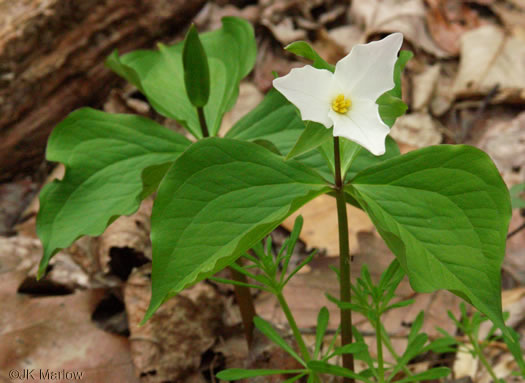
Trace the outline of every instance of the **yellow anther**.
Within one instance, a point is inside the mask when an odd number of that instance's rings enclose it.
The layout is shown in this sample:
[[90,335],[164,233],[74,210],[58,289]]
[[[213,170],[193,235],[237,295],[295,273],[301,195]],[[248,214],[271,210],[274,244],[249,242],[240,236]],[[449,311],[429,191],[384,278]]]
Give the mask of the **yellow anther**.
[[347,113],[349,109],[350,109],[352,104],[350,99],[345,98],[344,94],[340,94],[333,100],[332,105],[332,109],[336,112],[340,114],[344,114]]

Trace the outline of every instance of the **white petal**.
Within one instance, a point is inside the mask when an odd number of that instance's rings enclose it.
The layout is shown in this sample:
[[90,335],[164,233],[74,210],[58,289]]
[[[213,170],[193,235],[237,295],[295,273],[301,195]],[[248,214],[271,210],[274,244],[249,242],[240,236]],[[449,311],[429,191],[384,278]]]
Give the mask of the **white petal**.
[[340,60],[336,65],[335,74],[335,79],[338,84],[350,94],[352,98],[366,98],[375,101],[381,95],[394,87],[393,74],[394,68],[397,58],[398,52],[402,44],[403,36],[401,33],[393,33],[381,40],[372,42],[367,44],[359,44],[354,46],[349,55]]
[[333,79],[333,74],[327,70],[316,69],[308,65],[304,67],[292,69],[288,75],[273,80],[273,86],[299,109],[303,120],[311,120],[322,124],[327,128],[331,127],[332,123],[328,116],[328,112],[331,108],[331,103],[334,96],[332,87]]
[[378,105],[374,101],[363,99],[353,99],[351,110],[345,114],[340,114],[334,111],[329,112],[329,116],[332,120],[334,124],[334,136],[342,136],[361,145],[373,154],[377,156],[381,155],[385,153],[385,139],[389,132],[388,126],[381,120],[378,109]]

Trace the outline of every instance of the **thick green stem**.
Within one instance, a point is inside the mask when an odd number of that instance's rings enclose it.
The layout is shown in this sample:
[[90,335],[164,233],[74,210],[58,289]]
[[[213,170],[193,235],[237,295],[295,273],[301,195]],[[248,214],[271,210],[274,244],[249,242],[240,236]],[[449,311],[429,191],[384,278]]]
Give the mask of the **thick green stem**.
[[[350,258],[349,249],[348,224],[345,195],[343,188],[343,181],[341,175],[339,141],[338,137],[334,137],[335,186],[337,208],[339,236],[340,262],[340,300],[343,302],[351,302]],[[352,343],[352,313],[350,309],[340,309],[341,335],[341,346]],[[352,354],[343,354],[343,367],[354,371],[354,359]],[[355,383],[354,379],[348,378],[344,378],[344,383]]]
[[203,107],[197,107],[197,112],[202,133],[204,138],[209,137],[209,133],[205,118],[204,114]]
[[[253,320],[256,315],[253,299],[249,287],[236,285],[234,287],[235,295],[240,312],[246,341],[249,349],[252,347],[254,324]],[[232,268],[230,268],[232,279],[238,282],[249,283],[245,275]],[[237,263],[242,266],[241,260],[237,260]]]
[[301,333],[286,301],[281,291],[276,296],[283,311],[292,330],[294,336],[299,347],[301,354],[303,358],[307,363],[311,358]]

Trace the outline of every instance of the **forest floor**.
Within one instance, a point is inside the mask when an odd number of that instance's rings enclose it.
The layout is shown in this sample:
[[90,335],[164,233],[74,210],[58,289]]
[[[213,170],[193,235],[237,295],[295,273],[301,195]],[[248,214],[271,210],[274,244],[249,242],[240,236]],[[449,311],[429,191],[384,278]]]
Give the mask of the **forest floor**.
[[[279,349],[260,341],[249,354],[243,336],[240,314],[230,287],[204,281],[167,302],[163,310],[144,326],[137,326],[150,299],[151,246],[149,232],[152,200],[146,200],[135,215],[118,219],[99,237],[83,237],[53,258],[51,272],[39,283],[34,276],[43,249],[36,235],[37,192],[49,181],[61,176],[63,169],[48,163],[43,171],[18,176],[0,185],[0,362],[0,382],[11,382],[8,372],[13,369],[67,370],[84,372],[83,382],[162,382],[195,383],[216,382],[214,374],[223,369],[235,367],[280,368],[295,365]],[[261,0],[257,1],[208,1],[193,20],[200,31],[217,29],[223,16],[241,16],[254,24],[259,52],[254,71],[242,82],[236,106],[225,116],[222,133],[260,102],[270,88],[275,70],[280,76],[305,63],[282,48],[295,40],[308,40],[324,59],[333,64],[348,53],[354,44],[367,42],[399,30],[405,35],[403,48],[414,52],[402,78],[403,97],[409,108],[406,115],[398,119],[391,132],[403,153],[435,144],[469,144],[485,150],[496,164],[509,188],[525,181],[525,3],[521,0],[356,0],[352,2],[331,0]],[[299,262],[315,248],[320,250],[314,261],[292,280],[284,293],[307,340],[313,345],[318,310],[325,305],[330,311],[329,333],[338,325],[336,306],[327,301],[324,293],[339,294],[330,266],[337,264],[338,247],[335,200],[327,195],[308,204],[288,219],[272,235],[276,247],[282,243],[293,226],[294,218],[301,213],[305,223],[293,262]],[[464,340],[447,311],[458,317],[461,299],[446,291],[418,295],[404,279],[397,292],[399,299],[414,298],[415,304],[388,312],[384,323],[398,354],[404,350],[411,323],[421,310],[425,312],[424,330],[431,339],[440,336],[437,326]],[[525,338],[525,229],[509,238],[502,270],[504,311],[511,313],[507,323]],[[358,277],[361,264],[366,264],[376,279],[394,258],[365,213],[356,208],[348,207],[353,276]],[[429,354],[412,362],[411,369],[418,372],[438,364],[450,366],[454,375],[447,381],[488,383],[492,380],[478,360],[465,351],[438,356]],[[159,116],[133,86],[120,84],[97,107],[108,112],[136,113],[155,119],[176,130],[176,124]],[[510,376],[515,365],[503,342],[493,342],[485,351],[498,376],[509,382],[524,381]],[[284,317],[272,295],[254,294],[257,314],[271,322],[286,335],[290,334]],[[374,333],[361,316],[353,318],[375,354]],[[509,233],[520,227],[525,219],[520,209],[514,209]],[[258,379],[261,383],[282,381],[282,377]],[[172,42],[180,41],[185,33],[183,29]]]

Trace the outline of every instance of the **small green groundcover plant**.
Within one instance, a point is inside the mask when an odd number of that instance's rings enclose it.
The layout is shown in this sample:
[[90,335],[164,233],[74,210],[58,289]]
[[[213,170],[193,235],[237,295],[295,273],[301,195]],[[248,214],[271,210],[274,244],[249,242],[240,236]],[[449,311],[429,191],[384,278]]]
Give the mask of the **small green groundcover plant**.
[[[379,41],[355,46],[335,67],[327,63],[305,42],[292,43],[285,49],[313,63],[274,80],[274,87],[259,104],[220,139],[218,135],[223,115],[237,102],[240,81],[252,70],[257,53],[252,26],[241,18],[224,18],[220,29],[199,35],[192,26],[183,42],[170,46],[158,45],[158,49],[136,51],[120,56],[116,51],[107,59],[107,66],[138,88],[159,114],[177,121],[194,137],[193,141],[148,119],[134,115],[110,114],[84,107],[72,113],[56,127],[49,138],[46,159],[65,164],[65,177],[44,187],[36,227],[44,249],[38,276],[43,277],[51,257],[83,235],[100,235],[117,217],[134,213],[143,199],[156,192],[151,221],[151,237],[153,249],[152,296],[144,321],[148,320],[163,302],[186,288],[230,266],[248,279],[218,281],[274,292],[292,328],[299,352],[285,342],[269,323],[256,317],[253,322],[258,329],[294,357],[303,368],[295,370],[222,370],[217,377],[230,380],[260,375],[291,373],[289,383],[307,375],[309,382],[319,382],[323,374],[342,376],[346,381],[385,382],[422,381],[446,376],[450,371],[442,366],[414,376],[406,367],[412,358],[422,352],[448,349],[454,345],[449,336],[430,343],[421,331],[422,313],[412,327],[404,355],[396,355],[380,318],[387,311],[411,302],[392,303],[396,287],[406,274],[414,291],[425,292],[446,289],[464,299],[493,323],[515,356],[522,374],[525,370],[517,334],[505,326],[501,306],[500,270],[511,212],[509,192],[490,158],[481,150],[465,145],[437,145],[401,155],[395,142],[388,135],[390,126],[407,108],[401,99],[401,72],[412,53],[400,50],[403,35],[394,33]],[[313,255],[287,274],[290,257],[302,224],[300,218],[279,254],[272,254],[269,239],[265,246],[260,242],[289,215],[323,193],[335,197],[338,210],[340,262],[332,280],[341,287],[339,297],[327,297],[341,309],[340,327],[326,350],[322,346],[328,322],[328,309],[320,309],[314,350],[307,348],[282,293],[284,285]],[[351,284],[346,203],[366,211],[396,258],[375,285],[365,266],[356,282]],[[361,312],[376,330],[377,354],[373,359],[360,333],[352,327],[351,312]],[[357,373],[353,367],[354,357],[364,361],[369,368]],[[383,358],[384,345],[397,362],[388,365]],[[463,325],[473,332],[479,318]],[[337,356],[342,356],[342,367],[333,362]],[[235,263],[243,255],[248,261]],[[340,347],[334,347],[340,333]]]

